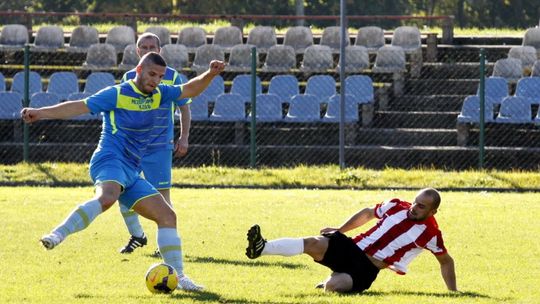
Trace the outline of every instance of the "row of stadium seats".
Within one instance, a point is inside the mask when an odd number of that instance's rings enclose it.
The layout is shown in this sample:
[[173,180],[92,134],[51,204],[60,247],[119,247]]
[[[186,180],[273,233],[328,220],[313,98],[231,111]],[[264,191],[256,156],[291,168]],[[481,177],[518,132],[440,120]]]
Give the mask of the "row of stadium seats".
[[[540,60],[536,59],[536,50],[531,47],[516,47],[521,49],[519,53],[522,56],[518,58],[511,57],[509,52],[509,58],[498,59],[495,63],[493,71],[492,76],[501,77],[505,78],[508,81],[513,83],[517,82],[521,78],[527,76],[540,76]],[[527,53],[523,52],[522,53],[523,49],[530,49]]]
[[[66,100],[71,93],[79,93],[79,84],[76,75],[72,72],[54,72],[50,78],[45,92],[56,94],[62,100]],[[373,83],[370,77],[363,75],[352,75],[347,77],[345,81],[347,94],[353,95],[357,103],[369,103],[373,101],[374,97]],[[271,78],[268,87],[268,92],[280,96],[282,102],[287,102],[294,95],[300,94],[300,88],[297,77],[290,75],[276,75]],[[336,81],[330,75],[315,75],[308,78],[305,90],[305,94],[312,94],[321,98],[327,99],[336,93]],[[82,93],[92,94],[110,85],[115,85],[115,80],[112,74],[104,72],[94,72],[87,77]],[[232,82],[230,93],[242,95],[244,101],[249,101],[251,94],[251,75],[236,75]],[[218,95],[225,93],[225,82],[221,76],[217,76],[206,90],[201,95],[213,102]],[[41,76],[36,72],[31,71],[29,75],[29,93],[32,94],[43,91]],[[10,91],[23,94],[24,86],[24,72],[17,72],[14,77]],[[256,94],[264,93],[260,78],[256,79]],[[6,90],[3,76],[0,72],[0,92]],[[180,73],[183,78],[182,82],[187,82],[187,77]]]
[[[64,36],[63,29],[59,26],[52,25],[40,27],[36,34],[33,46],[34,50],[39,51],[56,50],[64,47]],[[79,26],[72,31],[67,51],[78,52],[86,52],[90,45],[99,43],[99,35],[96,28],[88,26]],[[298,53],[303,53],[306,48],[314,44],[313,34],[310,28],[305,26],[293,26],[288,29],[284,36],[283,45],[290,46]],[[28,31],[24,25],[18,24],[4,25],[0,38],[0,48],[19,48],[29,42]],[[406,51],[419,49],[421,45],[420,31],[414,26],[399,26],[393,33],[391,45],[403,47]],[[247,44],[255,45],[262,54],[271,47],[277,44],[276,32],[274,27],[264,26],[256,26],[248,33]],[[370,51],[375,51],[385,45],[384,31],[380,27],[372,26],[359,28],[356,36],[355,45],[364,46]],[[108,31],[105,42],[114,46],[117,53],[122,53],[127,45],[135,43],[137,34],[130,26],[116,26]],[[243,33],[238,27],[232,26],[218,28],[212,38],[212,44],[220,46],[227,52],[235,45],[243,44]],[[197,27],[189,27],[181,30],[178,34],[177,44],[183,44],[191,53],[202,45],[207,44],[207,34],[203,28]],[[331,26],[324,29],[320,41],[320,45],[329,46],[335,53],[340,49],[340,28],[336,26]],[[146,28],[146,32],[155,33],[161,40],[162,45],[171,44],[171,35],[167,28],[159,26]],[[350,43],[348,32],[346,42]]]
[[[518,79],[514,95],[510,95],[509,88],[509,83],[505,78],[499,77],[490,77],[485,79],[485,86],[484,90],[485,102],[485,122],[508,123],[523,123],[540,122],[539,112],[534,119],[532,113],[532,105],[540,105],[540,77],[526,77]],[[480,118],[480,89],[479,87],[477,95],[467,96],[464,101],[461,112],[458,117],[458,123],[478,123]],[[497,107],[500,107],[499,113],[495,116]]]

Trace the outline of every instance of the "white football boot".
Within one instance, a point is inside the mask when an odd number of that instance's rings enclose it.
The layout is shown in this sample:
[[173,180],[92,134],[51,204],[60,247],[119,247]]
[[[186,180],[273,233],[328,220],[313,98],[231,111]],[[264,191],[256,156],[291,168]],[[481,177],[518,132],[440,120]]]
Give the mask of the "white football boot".
[[185,275],[181,277],[179,277],[179,282],[177,288],[177,290],[191,291],[200,291],[204,289],[204,286],[198,285],[186,276]]
[[40,241],[44,247],[48,250],[50,250],[54,248],[60,244],[64,239],[64,237],[59,234],[53,232],[53,233],[48,234],[43,236],[40,240]]

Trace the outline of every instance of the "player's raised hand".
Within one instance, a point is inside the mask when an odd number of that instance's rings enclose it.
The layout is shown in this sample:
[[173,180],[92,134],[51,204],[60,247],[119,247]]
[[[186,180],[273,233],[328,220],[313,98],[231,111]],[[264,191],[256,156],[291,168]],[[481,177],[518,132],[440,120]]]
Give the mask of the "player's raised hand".
[[216,60],[212,60],[209,65],[209,70],[210,74],[214,75],[218,75],[219,74],[224,70],[225,64],[223,61]]
[[40,109],[30,108],[23,108],[20,113],[21,115],[21,117],[25,123],[31,123],[39,120],[40,119],[39,110]]
[[320,233],[321,235],[326,234],[330,234],[334,233],[339,230],[338,228],[326,227],[322,229],[321,228]]

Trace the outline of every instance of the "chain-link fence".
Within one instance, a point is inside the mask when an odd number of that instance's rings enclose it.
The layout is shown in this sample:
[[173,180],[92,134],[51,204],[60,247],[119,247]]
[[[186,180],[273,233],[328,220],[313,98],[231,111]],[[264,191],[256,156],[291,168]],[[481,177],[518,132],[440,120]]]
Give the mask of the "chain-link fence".
[[[234,166],[291,166],[301,164],[339,164],[340,144],[344,151],[345,165],[375,168],[394,167],[430,167],[456,169],[480,167],[506,169],[530,169],[539,167],[538,108],[540,93],[535,72],[536,48],[520,47],[522,39],[500,40],[500,44],[486,47],[477,39],[446,44],[435,33],[421,33],[416,26],[400,26],[390,29],[371,26],[349,31],[343,78],[340,73],[341,63],[339,27],[326,27],[322,33],[313,34],[309,27],[292,26],[282,35],[270,26],[258,26],[248,31],[224,26],[211,35],[199,28],[185,28],[175,34],[159,26],[150,30],[163,38],[162,52],[167,62],[189,80],[206,68],[210,59],[223,59],[229,64],[226,70],[202,95],[194,99],[191,106],[192,116],[188,156],[174,161],[177,166],[219,165]],[[56,26],[42,27],[30,37],[20,37],[28,29],[4,24],[0,41],[0,154],[2,163],[17,163],[26,157],[32,162],[55,161],[87,162],[98,142],[101,128],[101,116],[89,115],[63,121],[43,121],[29,125],[27,133],[17,114],[25,103],[37,107],[85,97],[108,85],[119,82],[124,72],[137,64],[134,42],[137,34],[130,27],[120,27],[104,36],[91,27],[80,27],[67,34]],[[340,108],[345,108],[344,123],[340,124]],[[481,65],[480,50],[483,46],[486,62]],[[253,45],[256,50],[256,59],[252,59]],[[340,141],[340,125],[344,135]],[[24,44],[30,45],[25,54]],[[340,95],[343,84],[345,96]],[[255,120],[250,116],[256,110]],[[485,73],[485,82],[480,81]]]

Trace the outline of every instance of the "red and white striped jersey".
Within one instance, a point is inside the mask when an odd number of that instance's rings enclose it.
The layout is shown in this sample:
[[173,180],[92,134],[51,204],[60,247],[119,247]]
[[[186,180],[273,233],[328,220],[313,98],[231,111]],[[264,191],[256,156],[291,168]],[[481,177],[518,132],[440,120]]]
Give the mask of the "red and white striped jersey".
[[425,248],[437,256],[448,252],[444,246],[441,232],[433,215],[423,221],[416,221],[408,219],[408,213],[411,203],[395,199],[375,205],[375,216],[380,219],[373,228],[353,238],[359,247],[367,254],[388,264],[390,269],[400,274],[405,274],[409,263]]

